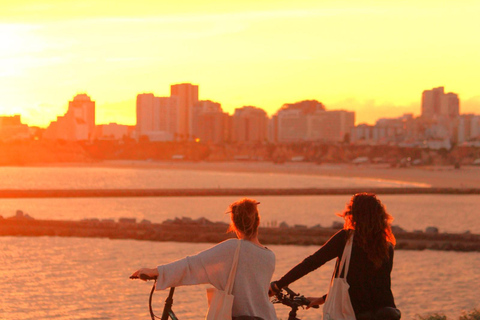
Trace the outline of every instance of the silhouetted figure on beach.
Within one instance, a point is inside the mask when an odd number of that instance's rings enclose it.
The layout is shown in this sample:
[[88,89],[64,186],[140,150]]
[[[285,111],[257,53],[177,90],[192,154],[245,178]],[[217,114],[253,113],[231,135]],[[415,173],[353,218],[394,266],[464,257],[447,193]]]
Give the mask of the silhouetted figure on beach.
[[311,306],[324,304],[324,319],[367,320],[396,320],[401,318],[400,312],[396,307],[391,289],[391,273],[393,261],[395,238],[391,230],[390,224],[393,219],[386,211],[384,206],[374,194],[362,193],[353,196],[346,209],[341,215],[345,219],[344,228],[329,239],[319,250],[289,271],[279,280],[271,283],[271,294],[275,293],[336,257],[337,261],[328,294],[318,298],[310,298]]

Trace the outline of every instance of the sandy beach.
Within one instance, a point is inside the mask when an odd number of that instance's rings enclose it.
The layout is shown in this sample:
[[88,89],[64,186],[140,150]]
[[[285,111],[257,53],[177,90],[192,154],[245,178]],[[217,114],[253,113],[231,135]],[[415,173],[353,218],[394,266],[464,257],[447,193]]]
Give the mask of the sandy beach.
[[466,166],[456,169],[452,166],[439,166],[396,168],[392,168],[386,165],[378,165],[364,164],[360,165],[342,164],[323,164],[319,165],[311,163],[294,163],[274,164],[270,162],[192,162],[180,161],[176,162],[138,161],[126,161],[108,161],[92,164],[93,166],[106,167],[123,167],[171,169],[190,170],[199,170],[229,172],[252,172],[298,174],[303,175],[314,175],[330,177],[352,177],[379,180],[400,181],[441,188],[480,188],[480,167]]

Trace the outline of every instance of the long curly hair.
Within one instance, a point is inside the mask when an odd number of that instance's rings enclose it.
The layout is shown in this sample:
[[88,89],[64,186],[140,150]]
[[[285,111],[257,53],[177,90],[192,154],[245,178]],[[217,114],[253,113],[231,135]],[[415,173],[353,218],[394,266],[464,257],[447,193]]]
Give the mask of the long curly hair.
[[368,257],[378,269],[383,262],[389,258],[389,243],[395,245],[396,241],[391,229],[392,216],[388,214],[385,207],[375,194],[371,193],[358,193],[353,196],[344,211],[339,215],[345,219],[344,230],[355,230],[354,242],[366,252]]

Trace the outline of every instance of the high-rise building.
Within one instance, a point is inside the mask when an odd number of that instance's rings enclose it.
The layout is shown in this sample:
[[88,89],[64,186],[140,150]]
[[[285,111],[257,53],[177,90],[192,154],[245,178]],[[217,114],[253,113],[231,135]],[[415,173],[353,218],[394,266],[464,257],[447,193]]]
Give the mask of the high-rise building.
[[193,140],[193,107],[198,101],[198,85],[195,85],[188,83],[179,84],[171,85],[171,97],[177,97],[177,137],[181,140]]
[[480,115],[470,114],[464,114],[460,116],[459,120],[458,133],[457,142],[460,143],[466,142],[470,140],[480,140]]
[[457,94],[453,93],[444,93],[444,87],[438,87],[430,90],[423,91],[422,96],[422,118],[433,119],[441,117],[455,118],[459,116],[459,99]]
[[155,97],[154,105],[158,110],[159,121],[158,126],[158,130],[167,132],[169,136],[175,138],[175,134],[177,131],[177,123],[178,103],[178,99],[175,97]]
[[156,97],[151,93],[137,94],[136,111],[137,118],[136,129],[137,138],[146,137],[152,141],[170,141],[174,139],[177,128],[177,97]]
[[137,136],[139,137],[143,135],[147,135],[149,131],[150,132],[154,131],[155,124],[154,123],[155,119],[154,112],[154,97],[153,93],[143,93],[137,95],[136,104],[136,126]]
[[0,116],[0,140],[8,141],[11,140],[19,140],[28,139],[30,136],[30,130],[28,125],[21,123],[21,115],[14,115],[12,116]]
[[307,116],[307,141],[343,142],[347,140],[351,133],[351,129],[354,128],[355,120],[355,113],[350,111],[338,110],[334,110],[330,111],[321,111]]
[[282,108],[277,114],[277,138],[278,142],[296,142],[305,141],[307,138],[307,115],[299,109]]
[[[88,139],[92,139],[95,128],[95,102],[86,94],[77,94],[72,101],[69,102],[69,108],[66,115],[76,119],[77,123],[85,122],[87,127],[87,131]],[[70,112],[73,115],[69,115]]]
[[441,100],[440,109],[440,114],[447,117],[451,119],[453,119],[457,118],[460,114],[459,99],[457,94],[453,93],[447,93],[445,94],[444,94]]
[[208,100],[197,101],[193,107],[192,134],[194,139],[198,139],[202,142],[219,143],[224,143],[227,139],[228,114],[224,113],[219,103]]
[[241,143],[252,143],[265,142],[267,138],[267,134],[268,118],[266,112],[262,109],[251,106],[243,106],[245,107],[235,109],[232,121],[232,137],[233,141]]
[[67,111],[64,116],[57,117],[57,121],[52,122],[44,133],[43,137],[47,139],[60,139],[72,141],[90,140],[94,138],[95,126],[95,102],[86,94],[77,94],[72,101],[69,101],[69,106]]
[[278,110],[276,117],[276,124],[274,124],[276,131],[276,139],[273,141],[286,142],[296,142],[308,140],[308,117],[317,113],[321,113],[325,111],[325,106],[320,102],[316,100],[306,100],[295,103],[285,104]]
[[354,126],[355,118],[355,113],[341,110],[326,111],[323,104],[315,100],[308,100],[290,104],[285,104],[277,113],[277,132],[279,142],[323,141],[326,142],[340,142],[345,140],[350,134],[351,130]]

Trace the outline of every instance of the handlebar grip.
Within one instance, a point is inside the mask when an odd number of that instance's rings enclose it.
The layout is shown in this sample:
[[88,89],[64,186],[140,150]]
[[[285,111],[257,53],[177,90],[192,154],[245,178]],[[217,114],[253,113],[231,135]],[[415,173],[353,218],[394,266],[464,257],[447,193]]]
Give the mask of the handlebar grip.
[[140,279],[145,280],[156,280],[157,278],[157,276],[150,276],[143,274],[141,274],[139,275]]
[[152,276],[152,277],[145,274],[139,274],[139,276],[130,276],[130,279],[134,279],[149,280],[156,280],[157,278],[157,276]]

